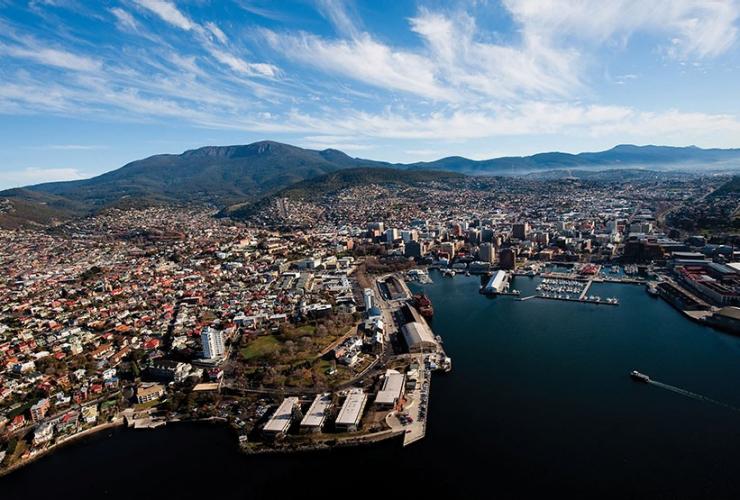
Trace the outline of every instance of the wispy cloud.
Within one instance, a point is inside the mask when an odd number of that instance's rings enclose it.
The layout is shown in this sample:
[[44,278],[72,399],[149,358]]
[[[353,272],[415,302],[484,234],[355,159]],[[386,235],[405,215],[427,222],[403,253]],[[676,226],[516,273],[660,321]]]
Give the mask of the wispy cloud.
[[454,93],[440,85],[427,59],[411,52],[395,50],[375,40],[368,34],[361,35],[357,38],[349,40],[327,40],[307,33],[295,34],[282,34],[264,30],[264,36],[271,46],[298,63],[308,63],[325,71],[390,90],[399,90],[434,99],[455,100]]
[[131,13],[123,9],[118,7],[110,8],[110,12],[115,16],[118,26],[124,30],[128,30],[137,31],[139,27],[137,22]]
[[[617,137],[621,141],[733,143],[740,134],[739,120],[732,113],[688,112],[679,109],[643,109],[639,104],[612,104],[593,87],[592,62],[601,55],[627,51],[634,38],[652,47],[656,63],[673,64],[673,59],[707,61],[732,51],[737,43],[738,1],[690,2],[686,0],[643,2],[623,0],[608,1],[504,0],[502,5],[512,21],[508,34],[493,32],[471,4],[456,3],[439,9],[419,8],[405,21],[408,32],[397,38],[373,30],[346,1],[315,0],[316,22],[302,27],[323,26],[321,33],[274,25],[286,16],[274,3],[267,12],[261,3],[239,1],[242,8],[272,19],[261,25],[238,26],[237,21],[208,17],[216,10],[168,0],[129,0],[87,20],[106,36],[93,37],[94,30],[77,33],[64,27],[55,33],[52,18],[40,18],[38,27],[22,20],[0,20],[0,113],[74,116],[99,121],[152,122],[268,134],[292,134],[301,144],[322,149],[328,147],[353,151],[371,151],[382,141],[420,141],[417,147],[404,143],[403,151],[437,151],[437,141],[470,141],[524,136]],[[610,83],[633,82],[636,87],[643,79],[643,68],[621,67]],[[59,150],[90,146],[58,144]],[[326,19],[335,29],[326,31]]]
[[228,38],[222,30],[214,23],[209,21],[204,24],[208,30],[217,40],[223,44],[225,44],[228,42]]
[[166,0],[135,0],[137,4],[157,15],[164,21],[178,28],[188,31],[197,26],[171,2]]
[[626,39],[639,32],[654,33],[663,37],[664,48],[674,57],[712,57],[726,52],[737,40],[737,21],[740,16],[740,4],[735,0],[716,0],[701,2],[693,0],[612,0],[608,2],[597,0],[583,0],[575,2],[564,0],[504,0],[504,5],[521,25],[525,35],[558,40],[568,37],[602,43],[615,37]]
[[357,16],[347,10],[351,5],[345,0],[316,0],[319,10],[332,24],[340,35],[352,38],[356,38],[360,33]]
[[63,50],[48,47],[44,47],[37,43],[29,40],[27,44],[23,46],[17,45],[8,45],[0,44],[0,55],[5,55],[10,57],[23,59],[35,62],[42,65],[51,66],[74,71],[95,71],[101,69],[102,63],[90,57],[76,54]]

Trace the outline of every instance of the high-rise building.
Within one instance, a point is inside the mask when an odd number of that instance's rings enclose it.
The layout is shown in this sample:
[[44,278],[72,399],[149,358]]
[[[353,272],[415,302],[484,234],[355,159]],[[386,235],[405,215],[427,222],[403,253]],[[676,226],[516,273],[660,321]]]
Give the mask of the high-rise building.
[[513,224],[512,229],[512,236],[520,240],[526,240],[529,232],[529,226],[528,222],[517,223]]
[[495,250],[494,246],[490,243],[482,243],[479,249],[479,260],[483,262],[489,263],[493,263],[495,260]]
[[366,288],[363,293],[364,305],[366,311],[368,311],[373,307],[374,303],[374,291],[370,288]]
[[421,242],[417,241],[409,241],[404,248],[404,257],[412,257],[421,258],[423,253],[425,250],[424,246]]
[[399,239],[399,234],[398,229],[392,228],[390,228],[385,231],[385,241],[388,243],[392,243]]
[[418,231],[416,230],[403,230],[405,231],[401,231],[401,237],[404,243],[408,243],[411,241],[418,241],[419,236],[418,235]]
[[383,222],[373,222],[368,224],[368,236],[372,238],[376,238],[382,236],[385,230],[385,226]]
[[540,231],[540,232],[535,233],[534,238],[537,243],[542,243],[540,244],[548,245],[550,240],[549,239],[549,233],[548,233],[544,231]]
[[499,264],[501,269],[505,269],[510,270],[515,269],[516,265],[516,255],[515,251],[511,248],[505,248],[500,251],[499,260]]
[[225,353],[225,348],[223,336],[221,331],[210,327],[205,327],[201,333],[201,340],[204,358],[209,359],[219,359],[223,357]]

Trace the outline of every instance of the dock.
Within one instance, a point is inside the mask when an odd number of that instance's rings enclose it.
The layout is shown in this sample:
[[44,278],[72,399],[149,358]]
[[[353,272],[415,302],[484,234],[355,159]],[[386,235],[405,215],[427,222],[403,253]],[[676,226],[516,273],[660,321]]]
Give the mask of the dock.
[[534,298],[549,300],[554,300],[574,302],[581,303],[585,303],[601,305],[605,305],[616,306],[620,304],[617,302],[610,302],[605,300],[601,300],[574,298],[551,296],[535,295]]
[[427,416],[426,412],[422,416],[420,407],[423,402],[428,410],[431,378],[431,371],[427,373],[424,361],[424,357],[422,355],[420,365],[423,375],[418,382],[417,388],[412,393],[412,404],[408,411],[409,415],[415,420],[410,425],[406,426],[404,435],[403,446],[407,446],[416,442],[424,438],[426,433],[426,420]]
[[582,301],[583,300],[586,298],[588,290],[589,290],[593,282],[593,280],[589,280],[585,286],[581,294],[580,294],[578,299]]

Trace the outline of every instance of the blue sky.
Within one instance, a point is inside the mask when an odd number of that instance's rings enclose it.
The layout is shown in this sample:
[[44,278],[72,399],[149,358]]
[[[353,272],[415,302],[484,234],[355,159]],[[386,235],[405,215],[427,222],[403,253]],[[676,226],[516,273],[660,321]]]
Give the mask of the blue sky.
[[178,152],[205,145],[243,144],[267,138],[312,148],[338,148],[354,156],[394,161],[429,160],[453,154],[479,158],[557,150],[572,152],[605,149],[620,143],[740,147],[740,51],[738,41],[740,0],[571,0],[369,1],[311,0],[0,0],[0,188],[48,181],[88,177],[153,154]]

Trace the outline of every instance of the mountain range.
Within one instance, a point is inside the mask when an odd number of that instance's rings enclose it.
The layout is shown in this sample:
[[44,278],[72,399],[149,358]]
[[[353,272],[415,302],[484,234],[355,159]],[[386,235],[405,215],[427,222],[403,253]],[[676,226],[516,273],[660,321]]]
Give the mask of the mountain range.
[[207,203],[221,208],[253,202],[306,179],[318,179],[341,170],[361,169],[362,175],[351,176],[352,182],[361,182],[371,169],[393,169],[399,179],[418,171],[447,172],[469,175],[519,175],[562,170],[604,170],[634,168],[657,169],[687,169],[701,166],[706,170],[740,170],[740,149],[702,149],[694,146],[682,147],[621,145],[602,152],[573,154],[554,152],[528,156],[475,160],[454,156],[433,161],[407,164],[391,163],[351,157],[335,149],[316,151],[271,141],[262,141],[253,144],[221,147],[209,146],[187,151],[181,154],[162,154],[131,162],[118,169],[89,179],[48,183],[0,191],[0,226],[9,227],[31,224],[41,224],[89,214],[110,207],[126,207],[160,203],[184,202]]

